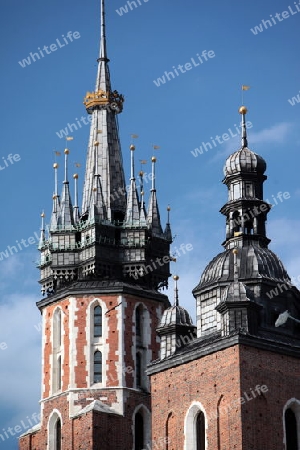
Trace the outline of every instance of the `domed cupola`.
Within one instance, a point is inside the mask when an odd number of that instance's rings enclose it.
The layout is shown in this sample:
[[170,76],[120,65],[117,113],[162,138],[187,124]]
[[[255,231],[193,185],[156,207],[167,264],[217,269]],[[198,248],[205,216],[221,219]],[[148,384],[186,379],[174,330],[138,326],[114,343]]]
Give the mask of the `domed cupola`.
[[196,336],[195,332],[196,328],[193,324],[192,319],[188,312],[184,308],[179,305],[177,282],[179,278],[176,274],[173,278],[175,282],[175,288],[174,290],[175,294],[174,305],[166,309],[164,312],[156,332],[161,336],[161,354],[160,359],[163,359],[174,354],[178,348],[180,348],[183,344],[187,344],[193,340]]
[[247,108],[243,105],[239,110],[239,112],[242,116],[242,137],[241,148],[229,156],[226,161],[224,168],[224,173],[225,177],[235,175],[244,172],[242,173],[264,174],[267,166],[265,160],[259,155],[255,153],[248,148],[247,136],[245,116],[247,112]]
[[[197,286],[192,290],[197,302],[197,338],[213,333],[226,331],[235,329],[228,317],[237,311],[238,300],[242,302],[243,318],[246,328],[252,332],[257,328],[255,324],[260,320],[260,327],[274,329],[276,311],[281,310],[281,304],[288,303],[292,309],[292,298],[299,298],[299,293],[296,288],[291,285],[291,280],[282,263],[275,253],[268,248],[270,241],[266,234],[266,222],[271,205],[263,199],[263,183],[267,178],[265,174],[266,163],[262,157],[253,152],[248,148],[246,124],[245,116],[248,110],[243,106],[238,110],[242,117],[242,131],[241,148],[228,157],[224,169],[225,177],[223,181],[228,190],[228,200],[220,211],[226,217],[226,237],[223,243],[225,250],[214,258],[206,267]],[[254,302],[259,308],[252,309]]]

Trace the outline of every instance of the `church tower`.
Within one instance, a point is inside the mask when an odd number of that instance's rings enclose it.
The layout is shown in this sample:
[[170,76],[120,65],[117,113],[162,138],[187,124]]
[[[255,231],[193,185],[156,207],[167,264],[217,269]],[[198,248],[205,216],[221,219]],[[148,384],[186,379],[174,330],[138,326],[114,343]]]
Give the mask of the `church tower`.
[[168,285],[171,236],[169,219],[165,230],[162,229],[156,193],[155,174],[156,157],[152,157],[152,187],[149,197],[149,208],[145,209],[143,188],[139,194],[136,183],[134,161],[135,145],[130,146],[131,168],[130,185],[126,186],[119,138],[117,116],[123,111],[124,97],[112,88],[107,56],[104,0],[101,0],[101,42],[95,91],[86,93],[84,103],[91,120],[81,211],[78,202],[78,174],[74,174],[75,198],[71,201],[68,167],[69,148],[64,149],[64,180],[60,196],[57,183],[58,163],[54,163],[55,185],[51,218],[49,228],[46,233],[43,213],[40,243],[40,281],[43,299],[37,303],[43,319],[41,423],[20,437],[20,450],[141,450],[151,443],[151,410],[148,378],[145,372],[146,365],[159,356],[159,341],[155,331],[165,309],[169,304],[167,297],[158,291]]
[[[263,158],[248,148],[246,122],[247,109],[243,106],[239,111],[242,116],[242,131],[241,148],[227,158],[224,169],[224,183],[228,190],[228,202],[220,209],[226,220],[226,238],[223,244],[224,250],[207,265],[193,293],[196,299],[197,337],[183,340],[177,334],[174,346],[168,351],[162,351],[159,359],[151,364],[147,371],[151,378],[153,414],[152,433],[153,443],[164,436],[167,450],[272,450],[299,450],[300,446],[300,330],[299,326],[300,306],[300,292],[292,283],[281,261],[268,247],[270,241],[266,234],[266,221],[271,205],[263,198],[263,184],[266,179],[266,164]],[[159,335],[172,337],[169,318],[174,307],[169,307],[165,312],[157,331]],[[182,320],[177,318],[177,328]],[[283,324],[282,317],[289,320]]]

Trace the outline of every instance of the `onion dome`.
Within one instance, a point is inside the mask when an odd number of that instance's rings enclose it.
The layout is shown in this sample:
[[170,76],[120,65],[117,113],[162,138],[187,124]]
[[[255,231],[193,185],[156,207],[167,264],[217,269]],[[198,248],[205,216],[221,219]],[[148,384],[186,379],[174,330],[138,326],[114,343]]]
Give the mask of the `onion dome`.
[[244,106],[239,107],[239,112],[242,116],[242,130],[241,149],[230,155],[227,159],[224,168],[224,175],[227,176],[242,172],[263,174],[266,169],[266,163],[264,159],[260,156],[252,151],[248,147],[247,136],[245,116],[247,112],[247,108]]
[[237,151],[229,156],[226,161],[224,168],[224,175],[227,176],[242,172],[263,174],[266,170],[266,163],[263,158],[246,147]]

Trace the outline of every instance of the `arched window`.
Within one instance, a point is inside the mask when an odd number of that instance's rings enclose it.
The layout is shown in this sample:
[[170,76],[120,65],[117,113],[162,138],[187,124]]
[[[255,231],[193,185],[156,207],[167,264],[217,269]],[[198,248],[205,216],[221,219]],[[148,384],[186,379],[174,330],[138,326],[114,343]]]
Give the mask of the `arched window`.
[[196,445],[196,450],[205,450],[205,419],[204,415],[202,411],[200,411],[197,415],[195,419]]
[[97,350],[94,354],[94,383],[101,383],[102,381],[102,354],[101,352]]
[[185,438],[184,450],[206,450],[206,426],[205,413],[202,405],[198,402],[193,402],[186,415],[185,420],[184,432]]
[[102,337],[102,309],[98,304],[94,309],[94,337]]
[[138,351],[136,354],[136,387],[139,388],[142,386],[142,357],[140,353]]
[[286,450],[298,450],[298,445],[297,426],[297,422],[295,414],[291,408],[288,408],[285,412],[285,418],[286,440]]
[[48,424],[48,444],[47,449],[50,450],[62,450],[62,420],[59,411],[55,410],[50,414],[50,416]]
[[138,412],[135,416],[135,446],[135,450],[143,450],[144,448],[144,420],[142,414]]
[[58,418],[55,425],[55,441],[54,439],[55,445],[55,450],[61,450],[61,422],[59,418]]

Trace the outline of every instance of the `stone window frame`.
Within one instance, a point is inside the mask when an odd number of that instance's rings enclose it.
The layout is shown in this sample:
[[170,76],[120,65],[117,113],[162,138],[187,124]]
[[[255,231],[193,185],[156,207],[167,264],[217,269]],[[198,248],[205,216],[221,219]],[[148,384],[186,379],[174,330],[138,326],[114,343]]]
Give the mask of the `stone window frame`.
[[[61,425],[61,431],[63,428],[63,422],[61,414],[59,410],[55,409],[51,412],[51,413],[48,420],[47,429],[48,440],[47,445],[47,450],[57,450],[56,439],[56,425],[58,420],[60,421]],[[62,444],[61,447],[62,449]]]
[[207,439],[207,435],[208,423],[206,411],[201,403],[197,401],[191,402],[191,404],[185,416],[184,425],[184,450],[197,450],[196,420],[197,416],[201,411],[204,415],[205,425],[205,450],[208,448]]
[[141,404],[134,409],[134,411],[132,417],[132,431],[133,441],[132,450],[135,450],[135,417],[138,412],[142,415],[144,423],[144,448],[151,448],[151,414],[147,407],[145,405]]
[[[108,337],[108,326],[106,316],[107,308],[105,303],[100,297],[96,297],[92,299],[87,308],[86,326],[87,342],[87,364],[88,372],[87,379],[88,387],[99,388],[106,386],[107,379],[106,366],[105,362],[107,358],[107,354],[108,350],[105,344]],[[98,383],[94,383],[94,355],[96,351],[101,352],[102,356],[102,381]],[[94,337],[94,310],[96,306],[100,306],[102,310],[102,336]]]
[[286,403],[283,409],[283,414],[282,418],[283,422],[283,432],[284,430],[283,442],[286,449],[286,434],[285,417],[285,413],[287,409],[291,409],[294,413],[296,418],[297,426],[297,430],[298,446],[300,446],[300,400],[295,398],[290,398]]

